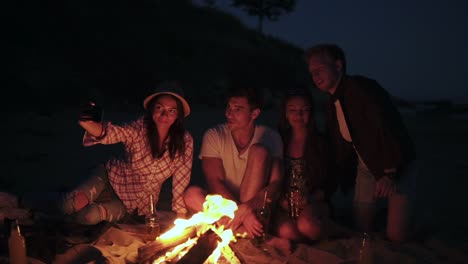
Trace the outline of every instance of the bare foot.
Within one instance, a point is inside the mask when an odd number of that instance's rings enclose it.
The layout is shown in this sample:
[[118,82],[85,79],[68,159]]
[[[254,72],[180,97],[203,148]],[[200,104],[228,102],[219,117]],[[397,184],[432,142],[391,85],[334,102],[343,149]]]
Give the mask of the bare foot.
[[277,250],[282,254],[282,255],[287,256],[291,255],[292,251],[291,246],[291,242],[287,239],[280,238],[278,237],[272,236],[265,242],[266,244],[271,246]]

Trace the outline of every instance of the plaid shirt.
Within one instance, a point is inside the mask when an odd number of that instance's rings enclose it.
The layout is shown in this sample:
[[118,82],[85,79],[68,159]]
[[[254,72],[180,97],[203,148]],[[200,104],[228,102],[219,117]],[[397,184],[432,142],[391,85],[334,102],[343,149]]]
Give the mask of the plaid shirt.
[[[184,136],[185,146],[185,153],[181,154],[177,153],[172,161],[167,150],[161,158],[153,158],[147,136],[147,131],[142,117],[132,122],[121,126],[110,123],[105,124],[106,133],[100,140],[85,132],[83,139],[83,146],[91,146],[99,143],[104,144],[111,144],[122,142],[125,148],[125,158],[109,160],[106,164],[110,183],[116,193],[126,207],[128,212],[132,213],[136,208],[139,215],[143,215],[149,212],[149,195],[152,193],[155,199],[155,205],[157,203],[163,182],[173,175],[172,188],[173,199],[172,204],[172,209],[177,213],[187,213],[182,195],[189,183],[191,175],[193,152],[193,139],[189,132],[186,132]],[[169,143],[166,139],[165,146]]]

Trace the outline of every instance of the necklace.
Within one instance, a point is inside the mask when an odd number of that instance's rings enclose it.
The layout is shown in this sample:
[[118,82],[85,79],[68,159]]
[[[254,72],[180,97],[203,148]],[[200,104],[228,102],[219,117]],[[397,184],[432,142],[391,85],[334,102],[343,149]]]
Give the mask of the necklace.
[[245,150],[250,144],[253,138],[254,133],[253,132],[250,136],[249,140],[244,144],[242,144],[242,145],[235,140],[234,141],[235,144],[238,150],[241,151]]

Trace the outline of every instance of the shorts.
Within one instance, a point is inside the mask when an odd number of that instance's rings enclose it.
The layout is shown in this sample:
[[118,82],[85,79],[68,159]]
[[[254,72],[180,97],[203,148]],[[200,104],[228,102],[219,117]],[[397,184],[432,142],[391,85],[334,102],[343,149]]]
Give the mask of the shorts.
[[[377,200],[374,196],[374,192],[376,181],[373,175],[360,158],[357,169],[356,181],[354,191],[354,203],[365,206],[374,206]],[[409,197],[410,201],[414,201],[416,197],[416,179],[418,174],[418,170],[417,161],[412,161],[405,170],[400,176],[400,178],[397,182],[397,193],[406,195]]]

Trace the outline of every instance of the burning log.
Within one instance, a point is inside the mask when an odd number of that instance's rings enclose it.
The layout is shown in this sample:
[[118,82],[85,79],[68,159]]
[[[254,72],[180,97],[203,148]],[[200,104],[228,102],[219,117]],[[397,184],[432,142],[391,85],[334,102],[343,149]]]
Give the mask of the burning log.
[[145,263],[151,260],[152,258],[160,253],[162,253],[168,249],[173,247],[184,242],[190,238],[196,236],[196,230],[194,227],[190,227],[183,230],[182,234],[178,236],[167,239],[163,239],[159,238],[155,241],[138,248],[138,257],[141,263]]
[[[232,250],[228,251],[230,241],[236,240],[231,229],[223,230],[224,226],[216,227],[212,224],[224,216],[234,218],[234,213],[237,208],[236,202],[224,198],[219,195],[208,195],[203,205],[203,211],[196,213],[189,219],[176,219],[174,222],[175,226],[160,236],[154,241],[138,249],[139,263],[167,262],[184,264],[187,263],[203,263],[207,260],[211,262],[217,262],[221,254],[229,255],[234,260],[233,264],[239,262]],[[196,234],[203,233],[196,239],[192,239]],[[208,230],[205,233],[201,230]],[[171,248],[172,250],[164,252]]]
[[222,254],[220,258],[224,259],[224,262],[220,262],[222,263],[237,264],[241,264],[246,263],[245,261],[241,261],[241,255],[239,254],[235,251],[229,246],[225,247],[223,247],[221,251]]
[[201,235],[197,242],[176,264],[187,264],[200,263],[204,263],[213,252],[216,247],[221,240],[219,236],[211,230],[208,230],[205,234]]

